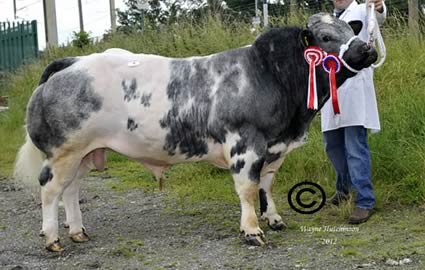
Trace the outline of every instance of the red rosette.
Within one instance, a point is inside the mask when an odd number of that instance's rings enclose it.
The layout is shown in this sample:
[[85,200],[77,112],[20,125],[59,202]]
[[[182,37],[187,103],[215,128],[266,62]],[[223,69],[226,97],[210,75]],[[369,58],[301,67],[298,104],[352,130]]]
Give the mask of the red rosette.
[[309,65],[309,81],[308,85],[307,108],[310,109],[318,109],[318,99],[317,95],[316,76],[316,72],[315,67],[321,64],[326,54],[321,48],[314,46],[308,46],[304,51],[304,56],[306,61]]
[[340,70],[341,66],[341,62],[339,58],[336,54],[328,54],[323,60],[322,64],[323,68],[329,75],[330,88],[331,102],[332,100],[333,109],[335,114],[339,114],[340,112],[337,93],[336,76],[336,75]]

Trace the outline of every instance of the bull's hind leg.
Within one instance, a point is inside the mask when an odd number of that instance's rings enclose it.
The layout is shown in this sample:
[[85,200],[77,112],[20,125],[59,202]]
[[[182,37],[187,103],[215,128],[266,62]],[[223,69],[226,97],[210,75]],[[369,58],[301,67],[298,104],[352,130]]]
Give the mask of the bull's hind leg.
[[266,220],[268,224],[272,230],[282,230],[285,226],[280,215],[277,212],[275,204],[272,197],[272,187],[274,175],[274,172],[270,172],[265,175],[261,177],[260,184],[259,196],[260,200],[260,212],[262,220]]
[[82,216],[79,203],[80,180],[91,168],[82,162],[75,178],[73,179],[71,183],[65,190],[63,194],[63,198],[66,215],[66,226],[69,227],[69,235],[72,241],[79,243],[88,241],[89,239],[82,222]]
[[43,177],[43,172],[48,175],[48,181],[43,182],[41,189],[42,205],[43,218],[42,231],[46,239],[46,248],[50,251],[62,251],[63,248],[59,241],[58,232],[58,203],[60,197],[66,188],[71,184],[77,173],[81,161],[81,157],[76,157],[71,154],[62,153],[60,157],[54,157],[49,165],[48,162],[42,170],[42,175],[39,177]]
[[69,234],[72,241],[78,243],[85,242],[89,240],[88,236],[82,222],[82,216],[79,203],[80,181],[82,177],[92,169],[94,168],[99,171],[103,171],[105,167],[106,160],[105,159],[105,149],[100,148],[91,152],[84,157],[79,166],[78,171],[75,177],[70,184],[65,190],[63,194],[63,199],[65,208],[66,216],[66,220],[65,224],[69,229]]

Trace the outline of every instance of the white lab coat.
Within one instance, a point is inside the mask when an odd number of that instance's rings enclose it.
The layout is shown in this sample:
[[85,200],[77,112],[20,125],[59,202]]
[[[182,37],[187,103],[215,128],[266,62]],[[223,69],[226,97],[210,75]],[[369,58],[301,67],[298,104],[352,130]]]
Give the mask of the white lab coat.
[[[353,77],[345,81],[338,89],[338,98],[340,110],[340,114],[335,115],[330,98],[325,104],[321,111],[321,126],[323,132],[349,126],[363,126],[374,133],[380,131],[380,124],[373,80],[373,68],[366,68]],[[368,36],[367,32],[366,9],[366,4],[359,4],[354,0],[347,9],[343,12],[339,18],[347,22],[357,20],[363,21],[363,26],[358,36],[364,41],[367,41]],[[380,26],[383,22],[386,15],[386,8],[384,4],[384,9],[383,13],[376,12],[376,17]]]

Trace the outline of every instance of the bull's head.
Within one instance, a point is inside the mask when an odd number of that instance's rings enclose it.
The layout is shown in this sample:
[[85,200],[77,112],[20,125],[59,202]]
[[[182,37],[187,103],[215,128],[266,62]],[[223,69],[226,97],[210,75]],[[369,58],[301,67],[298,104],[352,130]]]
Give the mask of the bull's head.
[[362,21],[355,21],[348,23],[345,22],[325,13],[321,13],[311,16],[308,21],[307,29],[303,30],[301,39],[305,45],[312,45],[320,47],[325,51],[340,54],[341,46],[345,44],[350,46],[348,48],[342,56],[342,58],[352,69],[359,70],[368,67],[376,61],[378,56],[376,50],[357,38],[352,40],[352,38],[359,33],[362,27]]

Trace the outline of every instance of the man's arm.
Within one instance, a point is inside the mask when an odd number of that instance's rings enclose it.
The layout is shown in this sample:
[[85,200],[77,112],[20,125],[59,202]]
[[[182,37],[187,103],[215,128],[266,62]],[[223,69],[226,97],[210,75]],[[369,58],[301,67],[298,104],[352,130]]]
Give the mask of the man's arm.
[[386,6],[383,0],[369,0],[369,4],[373,2],[375,5],[375,12],[377,21],[380,26],[384,23],[385,17],[386,19],[387,10]]

